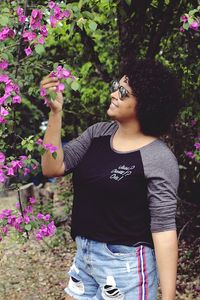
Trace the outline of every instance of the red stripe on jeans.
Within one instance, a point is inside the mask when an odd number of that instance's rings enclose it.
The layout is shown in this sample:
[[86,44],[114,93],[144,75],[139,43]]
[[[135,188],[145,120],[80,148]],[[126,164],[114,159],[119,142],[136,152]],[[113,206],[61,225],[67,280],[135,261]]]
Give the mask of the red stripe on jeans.
[[147,269],[146,254],[146,250],[144,246],[143,249],[143,256],[144,260],[143,258],[144,262],[144,271],[145,279],[144,277],[145,281],[145,296],[144,300],[148,300],[148,274]]
[[138,274],[139,278],[138,291],[138,300],[142,300],[142,280],[141,267],[140,252],[141,246],[139,246],[136,252],[136,254],[138,258]]

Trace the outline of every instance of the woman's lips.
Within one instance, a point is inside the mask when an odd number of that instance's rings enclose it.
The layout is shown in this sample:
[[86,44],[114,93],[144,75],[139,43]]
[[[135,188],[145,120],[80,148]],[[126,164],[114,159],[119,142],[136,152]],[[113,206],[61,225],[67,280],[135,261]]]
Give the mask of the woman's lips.
[[119,106],[117,105],[116,105],[112,100],[110,106],[111,108],[115,108]]

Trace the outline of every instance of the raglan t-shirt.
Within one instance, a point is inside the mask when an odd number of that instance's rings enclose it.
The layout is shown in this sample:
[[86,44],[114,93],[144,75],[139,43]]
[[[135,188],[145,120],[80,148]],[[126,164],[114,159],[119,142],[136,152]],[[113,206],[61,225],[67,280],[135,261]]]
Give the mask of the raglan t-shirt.
[[179,172],[177,160],[172,152],[166,144],[161,140],[157,139],[142,147],[133,151],[125,152],[116,151],[112,146],[112,140],[114,135],[118,128],[118,123],[114,121],[110,122],[103,122],[97,123],[91,126],[76,139],[72,140],[63,147],[65,168],[66,173],[73,172],[74,199],[73,203],[72,214],[71,234],[73,239],[78,235],[97,241],[114,244],[133,245],[143,244],[153,248],[152,232],[158,232],[176,229],[176,219],[177,193],[179,181]]

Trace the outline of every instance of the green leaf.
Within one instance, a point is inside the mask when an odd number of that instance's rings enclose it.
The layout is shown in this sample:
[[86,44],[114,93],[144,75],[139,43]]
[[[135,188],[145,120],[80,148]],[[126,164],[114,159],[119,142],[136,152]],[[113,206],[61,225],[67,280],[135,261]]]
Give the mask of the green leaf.
[[125,0],[125,1],[129,7],[131,4],[132,0]]
[[57,157],[57,152],[53,152],[52,155],[52,156],[55,160]]
[[10,13],[10,10],[7,8],[3,8],[1,12],[4,13]]
[[1,16],[0,23],[0,25],[4,26],[8,25],[9,21],[9,18],[6,16]]
[[89,28],[93,31],[95,31],[97,27],[97,23],[91,20],[89,20]]
[[25,229],[28,231],[30,231],[32,228],[31,224],[27,224],[26,226],[25,224]]
[[71,88],[75,91],[79,90],[80,89],[80,85],[77,81],[73,81],[71,85]]
[[6,53],[2,53],[1,56],[3,59],[8,60],[9,58],[7,54]]
[[42,55],[45,51],[45,49],[43,45],[39,44],[37,46],[36,44],[35,50],[37,54]]
[[46,92],[48,93],[46,94],[50,96],[50,100],[53,101],[56,99],[56,95],[57,96],[55,91],[48,90],[50,91]]
[[190,23],[184,23],[183,26],[184,29],[188,30],[190,25],[188,24]]

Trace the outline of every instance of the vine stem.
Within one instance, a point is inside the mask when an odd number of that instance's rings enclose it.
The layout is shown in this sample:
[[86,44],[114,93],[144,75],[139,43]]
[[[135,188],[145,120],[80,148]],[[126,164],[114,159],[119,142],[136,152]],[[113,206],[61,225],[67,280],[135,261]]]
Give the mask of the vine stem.
[[[23,219],[24,221],[24,214],[22,204],[20,192],[20,191],[19,187],[17,190],[19,202],[20,211]],[[25,230],[26,232],[27,239],[29,239],[29,234],[27,230]]]

